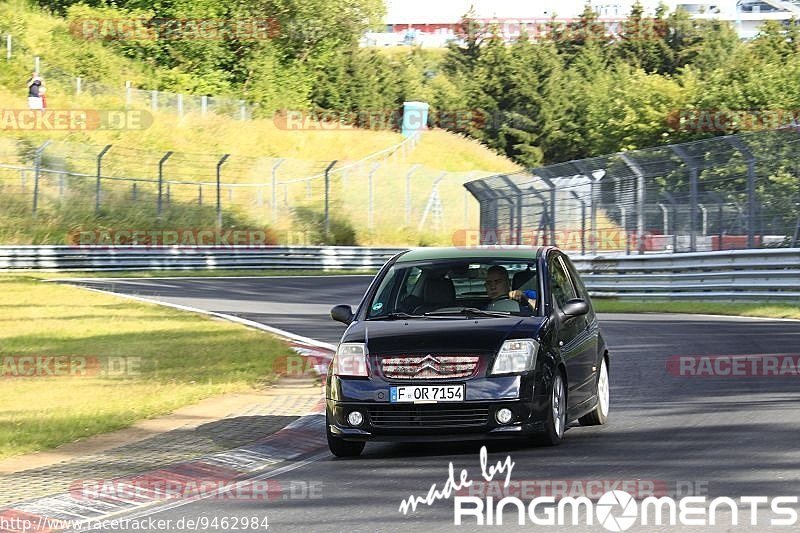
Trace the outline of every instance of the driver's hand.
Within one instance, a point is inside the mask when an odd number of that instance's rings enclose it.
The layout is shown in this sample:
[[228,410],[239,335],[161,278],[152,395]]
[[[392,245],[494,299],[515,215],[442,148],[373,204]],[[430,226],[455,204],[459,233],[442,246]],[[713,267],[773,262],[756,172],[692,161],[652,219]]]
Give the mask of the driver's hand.
[[517,301],[521,301],[523,296],[523,295],[522,291],[518,290],[513,290],[515,291],[510,291],[508,295],[509,298]]

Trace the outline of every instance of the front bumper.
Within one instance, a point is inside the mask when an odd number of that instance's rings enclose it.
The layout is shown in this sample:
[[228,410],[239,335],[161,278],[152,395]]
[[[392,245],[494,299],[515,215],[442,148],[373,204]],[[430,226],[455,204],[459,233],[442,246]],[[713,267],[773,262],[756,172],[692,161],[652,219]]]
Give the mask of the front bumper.
[[[392,383],[372,378],[360,379],[329,377],[327,407],[328,430],[333,435],[346,440],[361,441],[453,441],[477,439],[516,438],[542,431],[547,407],[547,398],[539,393],[545,388],[536,386],[532,373],[528,375],[503,376],[487,378],[475,378],[460,382],[466,384],[465,402],[445,402],[433,404],[389,403],[389,388],[394,385],[418,385],[447,384],[430,382]],[[500,408],[509,408],[514,415],[510,423],[500,424],[494,415]],[[360,411],[364,422],[355,428],[347,422],[347,416],[354,410]]]

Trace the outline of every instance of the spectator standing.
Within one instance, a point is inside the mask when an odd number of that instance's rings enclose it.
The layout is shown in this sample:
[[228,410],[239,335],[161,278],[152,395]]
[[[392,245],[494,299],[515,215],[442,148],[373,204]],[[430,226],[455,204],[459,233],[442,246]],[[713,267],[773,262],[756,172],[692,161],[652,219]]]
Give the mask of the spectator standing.
[[30,109],[35,110],[39,110],[43,109],[43,105],[41,94],[41,90],[43,86],[43,81],[37,72],[33,72],[27,83],[28,91],[28,104]]

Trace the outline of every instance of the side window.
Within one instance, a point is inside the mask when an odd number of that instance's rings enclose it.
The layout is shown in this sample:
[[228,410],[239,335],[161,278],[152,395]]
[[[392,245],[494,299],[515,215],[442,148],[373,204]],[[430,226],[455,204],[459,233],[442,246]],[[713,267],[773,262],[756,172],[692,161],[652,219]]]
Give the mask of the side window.
[[576,270],[573,264],[566,258],[562,258],[559,259],[564,263],[577,291],[578,297],[588,302],[589,300],[588,294],[585,287]]
[[585,300],[589,306],[589,316],[590,318],[594,316],[594,312],[588,292],[573,263],[567,258],[563,258],[563,260],[573,281],[575,287],[579,298]]
[[569,300],[577,298],[577,294],[570,278],[559,257],[550,261],[549,266],[551,280],[550,285],[551,291],[557,304],[561,309]]

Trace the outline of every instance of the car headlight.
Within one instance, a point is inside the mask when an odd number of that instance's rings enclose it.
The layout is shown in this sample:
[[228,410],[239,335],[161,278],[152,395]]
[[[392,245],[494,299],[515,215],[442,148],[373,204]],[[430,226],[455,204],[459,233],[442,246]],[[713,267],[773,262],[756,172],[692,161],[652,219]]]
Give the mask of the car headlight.
[[491,373],[493,375],[499,374],[518,373],[534,369],[539,346],[539,343],[533,339],[516,339],[506,341],[501,348],[495,360]]
[[361,343],[341,343],[338,348],[334,358],[334,375],[343,376],[348,376],[367,377],[367,367],[366,360],[367,352],[366,345]]

